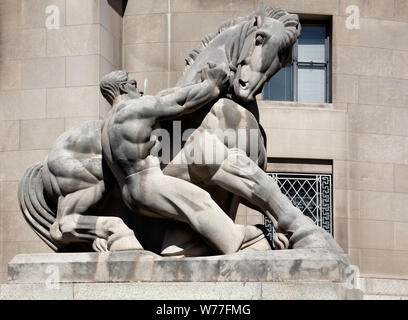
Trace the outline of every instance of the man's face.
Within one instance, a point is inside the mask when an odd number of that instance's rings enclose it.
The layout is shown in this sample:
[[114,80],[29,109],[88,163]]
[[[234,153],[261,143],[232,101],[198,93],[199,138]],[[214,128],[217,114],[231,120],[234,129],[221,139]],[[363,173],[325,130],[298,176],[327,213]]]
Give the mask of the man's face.
[[127,93],[130,99],[135,99],[140,98],[143,94],[143,92],[139,91],[137,87],[137,81],[129,77],[127,82],[125,85],[125,90]]

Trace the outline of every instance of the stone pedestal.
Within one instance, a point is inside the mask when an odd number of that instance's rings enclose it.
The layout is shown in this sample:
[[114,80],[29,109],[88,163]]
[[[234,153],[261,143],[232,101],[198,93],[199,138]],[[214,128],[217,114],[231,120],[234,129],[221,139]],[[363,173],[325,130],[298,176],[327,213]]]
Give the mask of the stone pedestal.
[[319,249],[299,249],[263,252],[246,251],[231,255],[193,258],[168,258],[158,256],[146,251],[136,251],[97,253],[20,254],[9,263],[8,272],[8,283],[2,286],[0,294],[1,299],[144,299],[148,300],[163,299],[235,299],[363,299],[361,290],[353,289],[352,285],[355,275],[347,255]]

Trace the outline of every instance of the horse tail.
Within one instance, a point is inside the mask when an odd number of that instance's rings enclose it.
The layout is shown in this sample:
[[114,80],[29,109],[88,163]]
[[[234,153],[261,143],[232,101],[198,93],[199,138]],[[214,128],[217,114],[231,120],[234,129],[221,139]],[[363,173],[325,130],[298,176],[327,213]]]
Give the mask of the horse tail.
[[19,184],[18,191],[18,199],[20,208],[26,221],[37,234],[49,247],[55,251],[58,251],[59,245],[51,238],[50,231],[51,225],[56,221],[56,214],[49,207],[44,196],[44,185],[42,173],[44,162],[35,164],[28,168],[25,173]]

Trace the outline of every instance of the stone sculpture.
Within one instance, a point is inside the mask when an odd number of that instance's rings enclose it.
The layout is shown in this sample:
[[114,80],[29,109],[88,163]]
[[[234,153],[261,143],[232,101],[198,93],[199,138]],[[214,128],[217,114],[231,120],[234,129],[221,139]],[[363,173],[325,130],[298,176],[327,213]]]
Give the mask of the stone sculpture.
[[[255,96],[261,92],[265,82],[290,61],[292,47],[300,33],[298,17],[283,10],[261,5],[250,15],[225,22],[216,33],[207,35],[200,45],[187,57],[187,68],[175,87],[158,93],[154,96],[144,96],[137,90],[136,83],[125,71],[116,71],[104,77],[101,83],[101,91],[112,107],[105,120],[87,122],[68,131],[59,137],[45,160],[29,168],[20,182],[19,199],[21,209],[28,223],[54,251],[94,251],[147,250],[166,256],[194,256],[232,253],[249,248],[256,250],[271,250],[261,226],[245,226],[234,223],[238,203],[243,203],[258,210],[271,219],[277,232],[274,241],[278,248],[324,248],[339,252],[343,252],[330,235],[301,213],[280,191],[275,181],[265,173],[266,159],[266,137],[260,124]],[[175,141],[175,120],[179,121],[183,133],[189,132],[182,141]],[[170,141],[161,141],[155,131],[158,127],[169,133]],[[158,152],[171,145],[170,156],[165,162]],[[212,150],[221,157],[216,162]],[[225,137],[226,132],[241,133]]]

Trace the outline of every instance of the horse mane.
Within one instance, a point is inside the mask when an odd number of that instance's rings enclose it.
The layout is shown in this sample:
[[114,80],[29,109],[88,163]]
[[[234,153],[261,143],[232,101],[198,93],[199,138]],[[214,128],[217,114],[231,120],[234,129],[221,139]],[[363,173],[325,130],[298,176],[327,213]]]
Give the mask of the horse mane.
[[285,27],[285,36],[282,45],[280,49],[280,53],[283,57],[282,61],[286,61],[290,56],[291,52],[285,52],[287,48],[290,48],[296,41],[300,33],[300,26],[298,16],[295,14],[290,14],[285,10],[281,8],[273,8],[263,4],[259,4],[256,10],[247,16],[240,17],[233,19],[226,20],[219,28],[217,32],[208,34],[204,38],[198,46],[192,50],[192,51],[185,59],[186,64],[185,71],[192,65],[200,53],[204,51],[207,46],[219,35],[230,28],[243,22],[248,22],[256,16],[268,17],[279,21],[283,23]]

